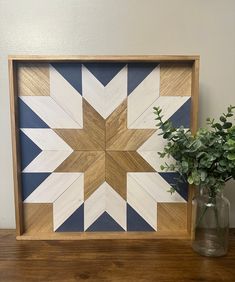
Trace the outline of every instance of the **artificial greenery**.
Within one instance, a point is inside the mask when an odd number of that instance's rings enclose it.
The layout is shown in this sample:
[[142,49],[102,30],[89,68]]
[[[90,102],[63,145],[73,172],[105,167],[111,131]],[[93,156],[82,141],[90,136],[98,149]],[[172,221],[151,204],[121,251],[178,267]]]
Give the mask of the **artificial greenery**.
[[[225,182],[232,178],[235,179],[235,125],[232,124],[231,120],[234,115],[235,106],[229,106],[227,109],[227,113],[223,113],[217,122],[213,119],[208,118],[207,121],[209,128],[201,128],[194,134],[189,130],[183,127],[175,128],[170,121],[163,121],[162,109],[159,107],[154,107],[155,119],[159,122],[156,126],[161,129],[161,135],[168,141],[164,148],[163,152],[158,152],[161,158],[172,156],[175,160],[175,163],[162,165],[161,169],[165,171],[174,171],[179,173],[180,177],[179,181],[184,181],[197,186],[206,186],[213,195],[225,185]],[[174,192],[177,188],[177,184],[172,186],[171,192]]]

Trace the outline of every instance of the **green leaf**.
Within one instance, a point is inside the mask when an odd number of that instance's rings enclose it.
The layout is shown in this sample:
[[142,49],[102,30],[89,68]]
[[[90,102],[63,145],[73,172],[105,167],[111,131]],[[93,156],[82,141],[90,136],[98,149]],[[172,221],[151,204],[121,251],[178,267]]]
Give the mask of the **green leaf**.
[[169,139],[167,138],[171,137],[172,133],[170,132],[165,132],[163,135],[164,140],[165,139]]
[[207,172],[203,170],[201,171],[200,172],[200,177],[202,181],[206,181],[205,180],[207,176]]
[[189,176],[187,179],[187,180],[189,184],[193,184],[193,180],[192,176]]
[[196,156],[197,160],[198,159],[206,154],[205,152],[199,152]]
[[235,160],[235,151],[234,153],[230,153],[227,155],[227,159],[231,160]]
[[223,116],[221,116],[220,119],[221,122],[226,122],[226,118]]
[[216,123],[215,122],[214,127],[218,129],[218,130],[222,130],[223,129],[221,125],[222,124]]
[[162,165],[160,166],[161,170],[164,170],[166,168],[164,167],[166,166]]
[[232,123],[230,122],[226,122],[225,124],[224,122],[223,128],[226,129],[227,129],[232,127]]

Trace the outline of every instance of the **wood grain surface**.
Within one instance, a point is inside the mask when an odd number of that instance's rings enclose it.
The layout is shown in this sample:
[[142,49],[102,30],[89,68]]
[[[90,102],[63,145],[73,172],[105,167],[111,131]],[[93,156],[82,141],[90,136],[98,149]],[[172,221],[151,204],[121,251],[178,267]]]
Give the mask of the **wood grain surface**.
[[19,63],[17,70],[18,90],[18,95],[21,96],[49,96],[50,94],[49,68],[49,64],[42,63],[38,63],[28,64],[27,65]]
[[192,65],[189,63],[178,63],[172,62],[170,63],[162,63],[160,66],[160,96],[191,96],[192,74]]
[[136,151],[157,129],[127,129],[127,99],[125,99],[113,113],[107,118],[106,123],[106,150],[115,151]]
[[31,203],[24,203],[23,205],[25,230],[26,230],[32,234],[45,233],[49,233],[53,231],[53,208],[52,204]]
[[[190,229],[190,205],[188,205],[188,231],[184,228],[179,231],[178,226],[185,226],[185,208],[173,208],[169,206],[159,205],[159,215],[160,229],[157,233],[134,232],[130,234],[125,233],[115,234],[114,232],[86,234],[77,233],[61,234],[51,232],[52,218],[52,209],[50,205],[44,205],[37,204],[35,209],[30,203],[22,209],[22,202],[20,189],[20,162],[18,138],[17,96],[22,95],[31,100],[31,96],[46,96],[50,95],[49,68],[49,62],[72,62],[76,61],[87,62],[160,62],[161,66],[161,76],[160,95],[174,95],[178,96],[192,95],[192,129],[195,130],[197,126],[198,94],[199,56],[9,56],[9,66],[11,97],[12,129],[15,188],[17,239],[66,239],[119,238],[184,238],[188,236]],[[54,126],[53,130],[75,151],[54,171],[59,172],[84,172],[84,200],[88,199],[93,192],[106,180],[122,198],[126,199],[127,172],[152,172],[156,171],[135,151],[157,130],[153,129],[127,129],[127,104],[126,100],[105,120],[90,104],[83,99],[83,129],[64,129]],[[169,219],[176,229],[169,230],[168,223],[164,221],[164,216],[173,210],[177,212],[179,221],[173,224],[170,216]],[[34,222],[47,220],[45,230],[35,227]],[[38,215],[34,214],[38,211]]]
[[169,231],[183,230],[187,231],[187,204],[185,203],[158,203],[157,206],[157,223],[158,231]]
[[230,282],[235,281],[235,270],[234,266],[235,256],[235,232],[231,231],[230,242],[230,248],[227,256],[219,258],[211,258],[203,257],[194,252],[191,248],[189,240],[114,240],[64,241],[15,241],[15,231],[6,231],[2,230],[0,233],[0,281],[7,282],[12,282],[59,281],[63,282],[86,281],[113,281],[128,282],[132,281],[189,282],[209,281],[208,282],[226,281]]
[[75,55],[60,56],[52,55],[9,55],[7,59],[22,62],[46,62],[50,61],[51,62],[56,62],[60,61],[64,62],[81,61],[88,62],[93,61],[97,62],[104,61],[121,61],[125,62],[129,61],[132,62],[136,62],[143,61],[141,62],[152,61],[168,62],[171,61],[186,61],[193,62],[201,57],[198,55],[112,55],[114,56],[106,55],[79,55],[81,56]]

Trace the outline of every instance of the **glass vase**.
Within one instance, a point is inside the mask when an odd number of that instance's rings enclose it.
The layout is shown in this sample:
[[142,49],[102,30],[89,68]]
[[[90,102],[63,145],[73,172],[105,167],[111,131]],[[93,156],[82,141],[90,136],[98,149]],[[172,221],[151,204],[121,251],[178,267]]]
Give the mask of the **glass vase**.
[[202,255],[216,257],[226,255],[228,248],[229,224],[229,215],[230,205],[228,199],[224,197],[222,189],[216,192],[206,187],[199,187],[195,196],[193,199],[192,207],[193,209],[192,225],[193,230],[192,247],[196,252]]

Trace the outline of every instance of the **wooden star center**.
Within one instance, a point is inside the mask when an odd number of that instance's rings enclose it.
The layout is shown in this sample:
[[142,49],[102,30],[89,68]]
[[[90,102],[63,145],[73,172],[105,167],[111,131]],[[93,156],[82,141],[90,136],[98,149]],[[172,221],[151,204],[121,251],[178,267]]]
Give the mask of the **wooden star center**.
[[126,200],[127,172],[153,172],[155,171],[150,164],[145,161],[137,152],[137,149],[157,130],[153,129],[127,129],[127,100],[126,98],[106,120],[83,98],[83,129],[56,129],[54,130],[74,151],[54,172],[84,172],[84,198],[85,200],[105,181],[118,193]]

